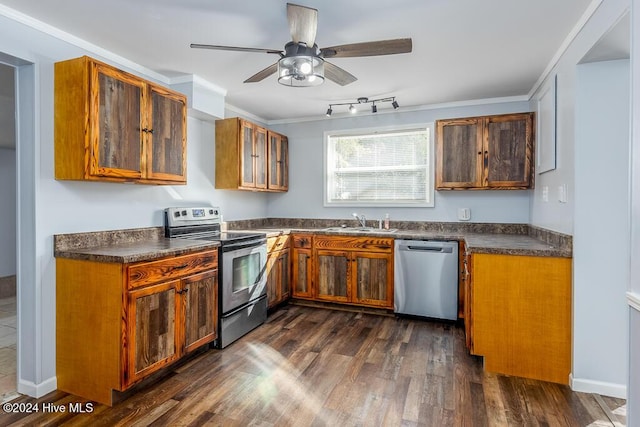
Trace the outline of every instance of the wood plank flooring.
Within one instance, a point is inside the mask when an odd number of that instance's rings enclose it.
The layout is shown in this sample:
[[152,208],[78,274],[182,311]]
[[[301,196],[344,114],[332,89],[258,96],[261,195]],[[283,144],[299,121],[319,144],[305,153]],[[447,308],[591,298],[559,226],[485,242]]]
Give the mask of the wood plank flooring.
[[482,359],[469,355],[465,347],[463,328],[452,324],[289,305],[272,314],[267,323],[225,349],[206,351],[111,408],[96,403],[91,413],[70,413],[68,404],[87,402],[83,399],[61,392],[54,392],[38,400],[21,396],[15,403],[52,403],[65,406],[68,411],[61,413],[7,414],[0,410],[0,425],[25,426],[201,426],[595,426],[621,426],[625,423],[624,400],[573,392],[566,386],[482,372]]

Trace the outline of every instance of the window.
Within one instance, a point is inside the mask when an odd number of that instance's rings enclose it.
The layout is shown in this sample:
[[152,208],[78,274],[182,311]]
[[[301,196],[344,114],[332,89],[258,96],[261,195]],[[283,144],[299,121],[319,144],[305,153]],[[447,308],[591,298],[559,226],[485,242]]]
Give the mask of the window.
[[327,175],[325,191],[325,205],[363,206],[433,206],[431,125],[420,128],[385,130],[367,130],[349,133],[329,133],[325,134],[326,154],[326,169]]

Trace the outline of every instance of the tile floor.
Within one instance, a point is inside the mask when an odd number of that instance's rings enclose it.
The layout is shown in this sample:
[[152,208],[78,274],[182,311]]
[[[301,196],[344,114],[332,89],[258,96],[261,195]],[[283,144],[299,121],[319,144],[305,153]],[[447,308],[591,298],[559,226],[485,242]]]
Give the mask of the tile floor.
[[0,298],[0,401],[4,402],[17,396],[16,375],[17,356],[16,351],[16,296]]

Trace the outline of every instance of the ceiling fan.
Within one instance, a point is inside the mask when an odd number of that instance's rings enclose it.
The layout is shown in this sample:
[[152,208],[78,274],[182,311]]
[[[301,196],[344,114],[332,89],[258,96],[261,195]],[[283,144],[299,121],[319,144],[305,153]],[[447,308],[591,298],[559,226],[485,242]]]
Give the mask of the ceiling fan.
[[283,50],[201,44],[191,44],[190,48],[195,48],[276,54],[281,57],[277,62],[262,70],[245,80],[244,83],[258,82],[277,72],[278,76],[278,82],[284,85],[297,87],[304,86],[316,86],[322,83],[326,78],[342,86],[355,82],[357,78],[345,70],[327,61],[328,58],[362,57],[408,53],[412,51],[412,38],[405,38],[358,43],[319,48],[315,42],[317,27],[317,9],[287,3],[287,17],[292,40],[285,45]]

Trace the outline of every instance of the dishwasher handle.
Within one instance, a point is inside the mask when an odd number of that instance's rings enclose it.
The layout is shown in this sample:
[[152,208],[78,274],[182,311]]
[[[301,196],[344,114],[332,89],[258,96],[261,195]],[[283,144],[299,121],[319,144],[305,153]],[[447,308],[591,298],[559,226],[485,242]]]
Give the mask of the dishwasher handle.
[[410,245],[400,245],[399,249],[402,251],[417,251],[437,253],[453,253],[453,246],[438,246],[418,245],[414,245],[408,244]]

